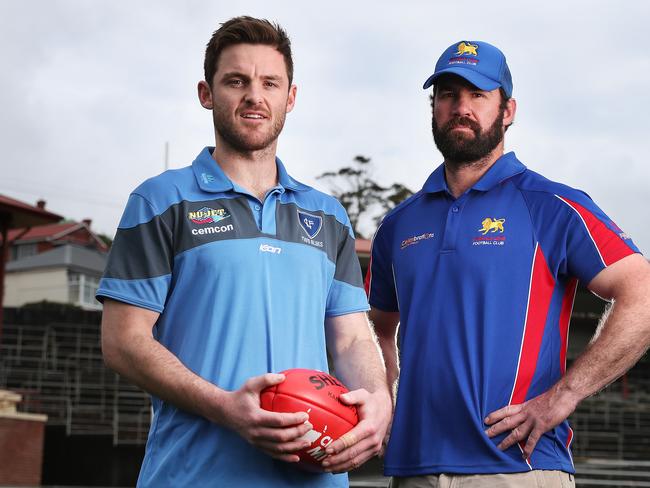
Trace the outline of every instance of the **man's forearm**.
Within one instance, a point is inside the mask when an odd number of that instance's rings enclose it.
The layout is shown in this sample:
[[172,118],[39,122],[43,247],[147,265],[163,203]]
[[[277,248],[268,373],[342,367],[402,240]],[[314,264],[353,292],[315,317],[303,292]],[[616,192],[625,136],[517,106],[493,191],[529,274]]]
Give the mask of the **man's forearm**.
[[521,404],[511,404],[490,413],[484,421],[489,427],[485,433],[492,438],[505,432],[510,432],[497,446],[504,451],[516,444],[523,445],[523,455],[527,458],[531,455],[541,436],[565,420],[575,409],[580,401],[602,389],[634,365],[647,349],[650,341],[650,267],[645,259],[639,255],[632,255],[620,260],[598,274],[589,284],[589,289],[600,296],[615,297],[614,306],[604,315],[595,337],[563,377],[547,391]]
[[386,376],[389,389],[395,400],[396,397],[397,387],[399,375],[399,363],[396,336],[386,337],[379,335],[378,337],[379,345],[383,354],[386,370]]
[[334,359],[334,363],[336,374],[350,390],[363,388],[372,393],[386,389],[385,374],[385,369],[381,357],[381,353],[377,344],[371,336],[366,340],[356,340],[343,350],[340,351]]
[[386,372],[380,348],[365,313],[357,313],[344,316],[327,318],[328,342],[328,347],[332,357],[336,376],[343,381],[351,391],[362,387],[371,393],[388,391],[386,385]]
[[397,343],[399,320],[399,312],[388,312],[373,308],[370,313],[371,322],[374,330],[376,332],[379,345],[382,352],[386,368],[386,380],[394,402],[396,401],[398,379],[399,377],[399,356]]
[[224,399],[226,392],[190,371],[176,356],[153,337],[152,330],[159,316],[158,313],[116,301],[106,300],[102,320],[102,351],[106,365],[148,392],[165,401],[189,412],[201,415],[214,422],[222,420]]
[[578,402],[599,391],[618,378],[634,365],[647,350],[650,343],[650,305],[643,300],[621,299],[614,303],[604,315],[594,337],[583,353],[579,356],[563,378],[556,385],[559,391],[567,393],[576,398]]
[[380,451],[390,422],[392,407],[390,395],[386,382],[385,369],[379,348],[365,314],[358,313],[345,316],[328,318],[326,322],[328,345],[337,375],[351,391],[340,397],[345,404],[356,405],[359,416],[359,422],[355,427],[328,446],[326,451],[329,456],[322,464],[326,469],[333,472],[342,472],[355,468]]
[[104,345],[104,356],[107,365],[118,373],[149,393],[186,411],[203,416],[214,422],[221,420],[221,415],[217,413],[224,391],[200,377],[188,369],[178,358],[152,337],[132,334],[120,343],[112,346]]

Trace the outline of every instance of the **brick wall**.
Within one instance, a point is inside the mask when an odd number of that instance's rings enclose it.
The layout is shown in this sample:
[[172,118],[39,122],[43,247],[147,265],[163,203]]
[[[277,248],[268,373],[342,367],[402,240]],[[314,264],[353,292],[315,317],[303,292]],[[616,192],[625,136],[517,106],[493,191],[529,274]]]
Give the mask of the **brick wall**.
[[37,416],[30,416],[30,418],[20,418],[23,414],[19,414],[15,417],[10,415],[6,416],[0,415],[0,485],[29,486],[38,486],[41,482],[43,451],[43,445],[45,421]]

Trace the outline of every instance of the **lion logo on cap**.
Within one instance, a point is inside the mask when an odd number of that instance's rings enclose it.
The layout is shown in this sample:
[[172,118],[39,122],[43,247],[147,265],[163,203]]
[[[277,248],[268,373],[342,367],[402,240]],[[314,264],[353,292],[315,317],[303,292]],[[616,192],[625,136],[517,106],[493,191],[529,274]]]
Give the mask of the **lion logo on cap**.
[[476,44],[467,43],[463,41],[458,44],[457,49],[456,55],[469,55],[478,56],[477,50],[479,46]]

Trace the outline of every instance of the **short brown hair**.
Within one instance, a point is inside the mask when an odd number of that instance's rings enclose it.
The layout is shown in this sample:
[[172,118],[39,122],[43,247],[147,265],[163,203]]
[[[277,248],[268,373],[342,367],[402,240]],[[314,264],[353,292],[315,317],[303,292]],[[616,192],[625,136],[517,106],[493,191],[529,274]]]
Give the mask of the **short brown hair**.
[[205,81],[211,86],[217,68],[220,55],[223,49],[232,45],[247,43],[273,46],[279,52],[284,56],[290,87],[293,79],[293,64],[290,40],[282,27],[265,19],[259,19],[248,16],[240,16],[231,19],[221,25],[219,29],[214,32],[206,48],[204,64]]

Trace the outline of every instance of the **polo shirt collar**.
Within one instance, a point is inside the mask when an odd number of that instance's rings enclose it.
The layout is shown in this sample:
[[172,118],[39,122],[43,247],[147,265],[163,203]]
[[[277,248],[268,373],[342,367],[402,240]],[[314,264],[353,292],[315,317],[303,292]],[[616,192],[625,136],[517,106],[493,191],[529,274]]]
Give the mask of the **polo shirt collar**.
[[526,168],[516,157],[515,152],[508,152],[500,157],[488,170],[482,177],[472,188],[481,191],[488,191],[502,182],[520,173],[524,172]]
[[[232,190],[237,190],[236,186],[228,177],[212,157],[213,147],[205,147],[193,162],[192,167],[195,177],[200,188],[205,191],[210,192],[222,192]],[[276,157],[276,162],[278,174],[278,186],[283,189],[287,189],[295,191],[307,191],[309,187],[297,181],[289,175],[280,159]]]
[[310,190],[308,186],[301,183],[296,180],[288,174],[281,160],[276,156],[276,162],[278,174],[278,179],[279,185],[286,189],[297,191],[303,191]]
[[[516,157],[515,152],[508,152],[500,157],[475,184],[471,189],[482,191],[488,191],[505,180],[517,174],[524,172],[526,168]],[[423,187],[423,191],[427,193],[432,193],[444,191],[449,192],[445,177],[444,164],[440,164],[433,172],[426,181]]]
[[433,171],[426,181],[423,187],[423,191],[426,193],[434,193],[438,192],[449,191],[446,182],[444,168],[444,164],[441,164]]

